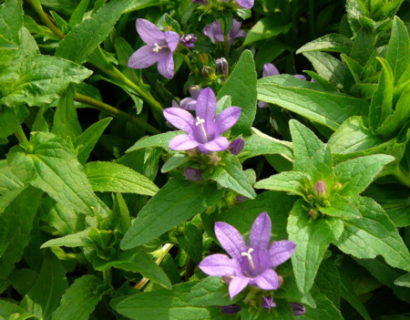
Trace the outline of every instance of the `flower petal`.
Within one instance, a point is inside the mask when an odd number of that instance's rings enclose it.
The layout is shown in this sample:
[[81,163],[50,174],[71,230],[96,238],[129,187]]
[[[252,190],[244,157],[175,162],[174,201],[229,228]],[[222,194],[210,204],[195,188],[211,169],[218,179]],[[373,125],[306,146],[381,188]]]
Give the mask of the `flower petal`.
[[263,65],[263,71],[262,76],[264,77],[276,75],[279,75],[280,73],[279,71],[274,64],[270,63],[267,63]]
[[210,88],[205,88],[200,91],[200,92],[197,99],[196,116],[200,118],[205,120],[205,125],[211,124],[213,125],[216,109],[216,98],[214,93],[212,89]]
[[231,299],[232,299],[244,289],[248,284],[250,280],[248,278],[242,277],[236,277],[232,279],[229,284],[229,294]]
[[249,9],[253,7],[254,5],[254,0],[236,0],[236,3],[242,7],[242,8],[246,8]]
[[161,56],[158,54],[153,52],[152,50],[152,46],[143,46],[131,55],[128,62],[128,66],[135,69],[141,69],[146,68],[154,64],[159,60]]
[[256,250],[267,250],[268,248],[271,236],[271,230],[272,226],[270,217],[266,212],[262,212],[254,221],[251,229],[249,238],[250,242],[250,247]]
[[241,108],[239,107],[228,107],[220,113],[216,119],[215,124],[215,135],[217,135],[221,134],[229,129],[239,120],[241,113]]
[[156,25],[145,19],[136,19],[136,28],[138,33],[142,39],[145,43],[153,45],[155,43],[157,43],[164,39],[164,33],[161,31],[159,29]]
[[180,40],[180,37],[178,33],[171,31],[165,31],[164,34],[165,39],[168,45],[168,47],[171,52],[171,53],[175,52],[176,48],[177,47]]
[[273,242],[269,249],[270,261],[270,267],[275,267],[283,263],[289,259],[293,253],[296,247],[296,245],[293,241],[281,240],[283,241],[279,241]]
[[271,269],[267,269],[261,274],[256,277],[255,277],[254,281],[257,287],[258,287],[264,290],[274,290],[278,289],[281,283],[280,279],[275,271]]
[[198,146],[198,143],[189,136],[184,134],[175,137],[171,140],[169,144],[169,148],[172,150],[180,151],[185,150],[189,150],[194,148]]
[[188,133],[188,134],[192,134],[193,130],[193,126],[195,125],[195,121],[192,115],[187,111],[181,108],[175,107],[164,109],[163,114],[167,121],[177,128],[182,130]]
[[208,275],[213,276],[236,276],[238,268],[234,260],[230,259],[227,255],[221,254],[214,254],[204,258],[200,263],[199,267],[202,271]]
[[229,146],[229,142],[225,137],[221,136],[220,136],[215,139],[204,144],[203,143],[203,148],[208,151],[221,151],[226,150]]
[[174,62],[172,53],[169,53],[162,56],[161,57],[158,62],[157,68],[160,74],[166,78],[171,79],[174,75]]
[[302,80],[306,80],[306,76],[305,76],[301,74],[295,74],[294,77],[299,79]]
[[225,41],[224,40],[224,37],[220,23],[216,20],[216,21],[206,25],[203,30],[203,34],[208,37],[209,37],[212,43],[221,42]]
[[196,106],[197,102],[195,99],[188,97],[187,98],[183,98],[180,102],[180,107],[183,109],[188,110],[195,111]]
[[241,253],[247,251],[247,247],[242,236],[236,228],[227,223],[223,222],[215,222],[215,234],[217,238],[221,245],[230,256],[238,261],[239,261],[241,257]]

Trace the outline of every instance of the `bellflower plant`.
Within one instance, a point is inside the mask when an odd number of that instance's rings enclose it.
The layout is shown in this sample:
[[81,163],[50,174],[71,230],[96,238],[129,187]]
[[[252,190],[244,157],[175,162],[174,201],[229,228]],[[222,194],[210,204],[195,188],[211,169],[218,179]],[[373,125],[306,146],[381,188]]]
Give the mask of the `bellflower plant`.
[[180,38],[176,32],[168,31],[163,32],[157,28],[154,24],[147,20],[143,19],[136,19],[136,30],[146,45],[142,47],[132,54],[128,62],[129,67],[137,69],[143,69],[157,63],[157,68],[160,74],[169,79],[173,78],[174,72],[174,64],[173,55],[178,45]]
[[218,240],[229,256],[222,254],[213,254],[203,259],[198,267],[205,273],[211,276],[218,276],[225,277],[229,282],[229,294],[232,299],[248,285],[257,287],[263,290],[275,290],[279,288],[282,282],[281,277],[272,269],[286,261],[290,258],[296,247],[295,243],[286,240],[270,243],[271,231],[271,221],[269,216],[266,212],[262,212],[255,220],[250,231],[249,241],[249,245],[246,245],[244,239],[237,229],[230,225],[224,222],[217,222],[215,225],[215,234]]
[[174,99],[172,102],[172,107],[178,107],[186,110],[193,111],[195,110],[197,103],[197,99],[199,95],[200,91],[201,88],[197,85],[195,86],[190,86],[189,90],[191,97],[187,97],[182,99],[179,103],[179,105]]
[[229,141],[222,134],[233,126],[239,119],[242,110],[238,107],[230,107],[225,109],[217,116],[215,115],[216,109],[216,98],[214,92],[209,88],[205,88],[199,93],[195,110],[196,117],[194,118],[191,113],[180,108],[171,107],[164,110],[164,115],[167,120],[177,128],[187,132],[173,138],[169,144],[170,149],[179,151],[197,148],[204,153],[211,151],[222,151],[227,149],[229,145]]
[[[224,35],[221,24],[218,20],[216,20],[210,24],[206,25],[203,30],[203,34],[208,37],[211,41],[213,43],[220,42],[224,42]],[[241,22],[238,21],[234,19],[233,21],[232,28],[228,35],[228,41],[230,45],[232,45],[235,39],[239,38],[240,37],[245,37],[246,33],[242,30],[240,30],[241,26]]]

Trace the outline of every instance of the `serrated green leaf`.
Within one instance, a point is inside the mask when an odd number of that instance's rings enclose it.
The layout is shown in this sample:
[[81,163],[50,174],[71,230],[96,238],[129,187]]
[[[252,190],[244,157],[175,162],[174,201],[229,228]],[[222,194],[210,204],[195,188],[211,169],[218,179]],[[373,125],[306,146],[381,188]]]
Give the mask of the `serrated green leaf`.
[[323,294],[319,292],[315,292],[314,296],[317,303],[317,308],[311,308],[307,306],[305,314],[297,317],[297,319],[304,320],[317,320],[326,319],[343,320],[344,318],[342,314],[331,300]]
[[391,35],[387,48],[386,59],[391,67],[394,77],[396,83],[398,82],[401,76],[408,66],[410,62],[410,43],[408,31],[406,26],[400,18],[396,16],[393,19]]
[[337,266],[335,262],[331,259],[325,259],[322,263],[319,269],[317,278],[315,282],[321,293],[325,295],[336,307],[340,309],[341,282],[340,274]]
[[152,196],[159,190],[153,182],[143,175],[126,166],[117,163],[109,162],[90,162],[85,165],[85,172],[89,180],[94,191],[103,192],[133,193]]
[[333,239],[333,234],[328,223],[323,219],[312,221],[309,216],[307,211],[303,207],[301,200],[298,200],[294,205],[289,215],[287,230],[289,236],[289,240],[296,243],[296,249],[291,258],[297,285],[299,289],[302,293],[308,293],[314,282],[316,275],[325,253],[329,245]]
[[357,195],[364,191],[380,172],[384,166],[394,160],[393,156],[383,155],[368,155],[370,156],[360,157],[342,162],[336,165],[334,169],[338,180],[342,185],[338,192],[340,194],[347,197]]
[[74,142],[75,147],[79,149],[78,154],[78,160],[84,164],[88,159],[91,153],[97,142],[105,130],[112,120],[112,118],[105,118],[94,123],[83,132],[77,138]]
[[341,87],[344,79],[345,68],[342,62],[338,59],[327,53],[319,52],[306,52],[302,54],[310,61],[314,68],[317,73],[324,79],[328,81],[338,87]]
[[351,116],[364,113],[367,109],[367,102],[363,100],[332,92],[321,91],[322,89],[319,84],[297,79],[289,75],[280,75],[272,77],[266,77],[258,80],[257,91],[258,89],[258,100],[277,105],[302,116],[326,126],[334,131],[343,121]]
[[81,166],[77,160],[76,155],[64,139],[58,137],[50,133],[39,132],[34,134],[31,138],[26,150],[21,147],[16,147],[11,150],[8,155],[9,162],[14,173],[22,180],[42,190],[47,193],[55,200],[66,206],[71,207],[78,212],[93,215],[97,212],[101,214],[107,213],[109,210],[103,202],[93,193],[92,188]]
[[296,171],[286,171],[278,174],[272,175],[271,177],[258,181],[254,186],[255,188],[271,190],[278,191],[283,191],[288,192],[302,196],[304,196],[304,186],[310,181],[310,177],[302,172]]
[[343,219],[357,218],[361,216],[360,212],[355,208],[354,203],[351,198],[345,198],[336,193],[333,194],[331,194],[329,201],[330,202],[329,206],[325,207],[319,206],[318,208],[320,212],[329,216],[336,217]]
[[335,243],[344,253],[352,255],[360,259],[373,259],[380,254],[386,261],[391,266],[405,270],[410,272],[410,255],[406,247],[397,230],[382,208],[371,198],[360,197],[356,202],[356,207],[361,213],[363,217],[356,219],[351,219],[344,221],[345,226],[343,234]]
[[324,51],[344,53],[349,54],[352,46],[352,42],[349,38],[342,34],[328,34],[307,43],[297,50],[297,54],[306,52],[317,51]]
[[58,48],[55,55],[80,63],[84,62],[87,58],[97,47],[101,42],[105,40],[124,11],[129,5],[131,1],[129,0],[118,0],[109,2],[96,12],[91,18],[84,20],[73,28],[60,43]]
[[131,147],[126,151],[127,153],[139,150],[144,148],[155,147],[159,147],[168,150],[168,146],[171,139],[178,135],[182,133],[182,131],[168,131],[170,132],[162,133],[157,135],[146,137],[144,137],[138,141]]
[[24,103],[33,106],[50,103],[54,101],[71,83],[79,83],[91,75],[92,71],[70,61],[58,57],[42,55],[38,55],[31,57],[27,57],[14,64],[12,69],[7,72],[12,73],[13,81],[0,79],[0,91],[2,96],[0,103],[11,107],[16,104]]
[[114,299],[111,303],[112,306],[118,313],[131,319],[142,320],[162,319],[179,320],[211,320],[218,319],[217,315],[221,313],[219,308],[211,308],[209,307],[228,305],[231,301],[228,296],[226,284],[219,278],[213,277],[208,277],[201,281],[189,282],[175,285],[172,290],[157,290],[152,292],[140,293],[125,297],[121,297]]
[[231,96],[233,106],[241,107],[242,112],[239,120],[231,130],[234,135],[243,134],[248,132],[254,120],[256,113],[256,83],[257,77],[253,55],[250,50],[245,50],[241,55],[233,70],[225,84],[219,91],[217,95],[219,99],[226,95]]
[[162,167],[161,170],[162,173],[166,173],[171,171],[183,165],[189,161],[189,158],[187,157],[183,154],[177,153],[167,160]]
[[292,25],[291,23],[284,23],[282,16],[278,14],[278,15],[272,17],[266,17],[259,20],[257,22],[247,33],[246,37],[244,41],[244,46],[260,40],[262,40],[274,37],[280,34],[284,34],[288,32]]
[[73,284],[67,289],[62,298],[60,306],[56,310],[53,315],[52,320],[85,320],[89,319],[90,315],[108,288],[106,286],[103,281],[92,275],[87,275],[77,278]]
[[142,209],[125,235],[121,242],[121,249],[126,250],[147,243],[180,223],[185,221],[198,213],[202,212],[207,208],[215,203],[220,199],[221,193],[215,190],[215,186],[195,183],[194,182],[171,179],[166,185],[162,187],[158,193],[151,199],[147,203]]
[[20,44],[20,30],[23,26],[23,17],[22,0],[6,0],[0,8],[0,32],[1,36],[0,47],[3,45],[2,41],[15,44]]

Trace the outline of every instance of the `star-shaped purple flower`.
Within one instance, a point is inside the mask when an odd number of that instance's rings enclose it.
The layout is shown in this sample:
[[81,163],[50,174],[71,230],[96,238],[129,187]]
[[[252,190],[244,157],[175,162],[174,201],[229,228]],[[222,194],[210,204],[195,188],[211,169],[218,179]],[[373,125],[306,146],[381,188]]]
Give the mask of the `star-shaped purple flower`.
[[165,109],[163,113],[166,119],[177,128],[187,132],[173,138],[169,144],[170,149],[179,151],[197,148],[204,153],[211,151],[222,151],[227,149],[229,145],[229,141],[222,134],[233,126],[239,119],[242,110],[238,107],[229,107],[224,110],[217,116],[215,116],[216,110],[216,98],[214,92],[209,87],[201,90],[198,96],[195,111],[196,117],[194,118],[191,113],[181,108],[173,107]]
[[137,69],[143,69],[157,63],[157,68],[160,74],[169,79],[173,78],[174,72],[174,64],[173,55],[178,45],[180,38],[176,32],[170,31],[161,32],[154,24],[147,20],[143,19],[136,19],[136,30],[146,45],[142,47],[132,54],[128,62],[129,67]]
[[215,225],[215,234],[221,245],[229,255],[219,254],[213,254],[203,259],[198,267],[205,273],[211,276],[220,276],[229,279],[229,295],[232,298],[238,294],[248,285],[255,286],[263,290],[277,290],[281,284],[281,279],[273,269],[288,260],[294,251],[296,246],[294,242],[283,240],[270,243],[271,231],[271,221],[269,216],[266,212],[262,212],[255,220],[250,231],[249,242],[249,246],[245,244],[244,239],[237,229],[230,225],[224,222],[217,222]]
[[[235,1],[240,7],[249,9],[253,7],[254,5],[254,0],[235,0]],[[219,0],[223,2],[227,2],[230,0]],[[195,2],[194,0],[193,2]]]
[[[220,22],[217,20],[210,24],[206,25],[203,30],[203,34],[208,37],[211,41],[213,43],[220,42],[224,42],[224,35]],[[241,26],[241,22],[238,21],[234,19],[233,21],[232,28],[228,35],[228,40],[230,45],[231,44],[232,45],[235,39],[241,37],[243,37],[247,34],[242,30],[240,30]]]

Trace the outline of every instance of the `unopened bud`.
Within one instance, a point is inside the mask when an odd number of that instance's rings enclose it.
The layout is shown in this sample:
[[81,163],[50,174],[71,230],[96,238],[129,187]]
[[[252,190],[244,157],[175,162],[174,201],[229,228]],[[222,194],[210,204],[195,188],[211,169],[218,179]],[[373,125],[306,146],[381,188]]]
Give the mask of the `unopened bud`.
[[269,310],[276,307],[277,306],[275,302],[274,301],[272,296],[268,296],[266,297],[262,297],[262,301],[261,305],[264,309],[268,309]]
[[236,305],[230,305],[226,306],[222,306],[220,309],[222,313],[229,314],[235,314],[239,312],[241,308],[240,306]]
[[180,40],[183,45],[188,48],[193,48],[195,47],[195,43],[197,39],[195,35],[193,34],[184,34],[183,36],[182,34],[181,40]]
[[320,180],[321,181],[316,182],[315,186],[314,184],[314,189],[315,193],[319,196],[325,196],[327,192],[326,185],[324,181]]
[[244,139],[240,138],[236,138],[238,139],[235,139],[229,144],[228,149],[232,154],[237,155],[241,152],[244,147],[245,141],[244,143]]
[[222,75],[225,80],[228,77],[229,73],[229,65],[227,60],[223,57],[221,58],[216,59],[216,69],[218,74]]
[[187,180],[194,181],[199,181],[203,179],[202,174],[202,173],[200,170],[192,168],[185,168],[184,171],[184,176],[185,176]]
[[300,316],[304,314],[305,312],[305,306],[303,304],[297,303],[292,303],[294,302],[288,304],[291,306],[294,315],[296,316]]
[[212,68],[208,66],[204,66],[201,71],[202,75],[209,78],[210,77],[211,77],[213,73]]

